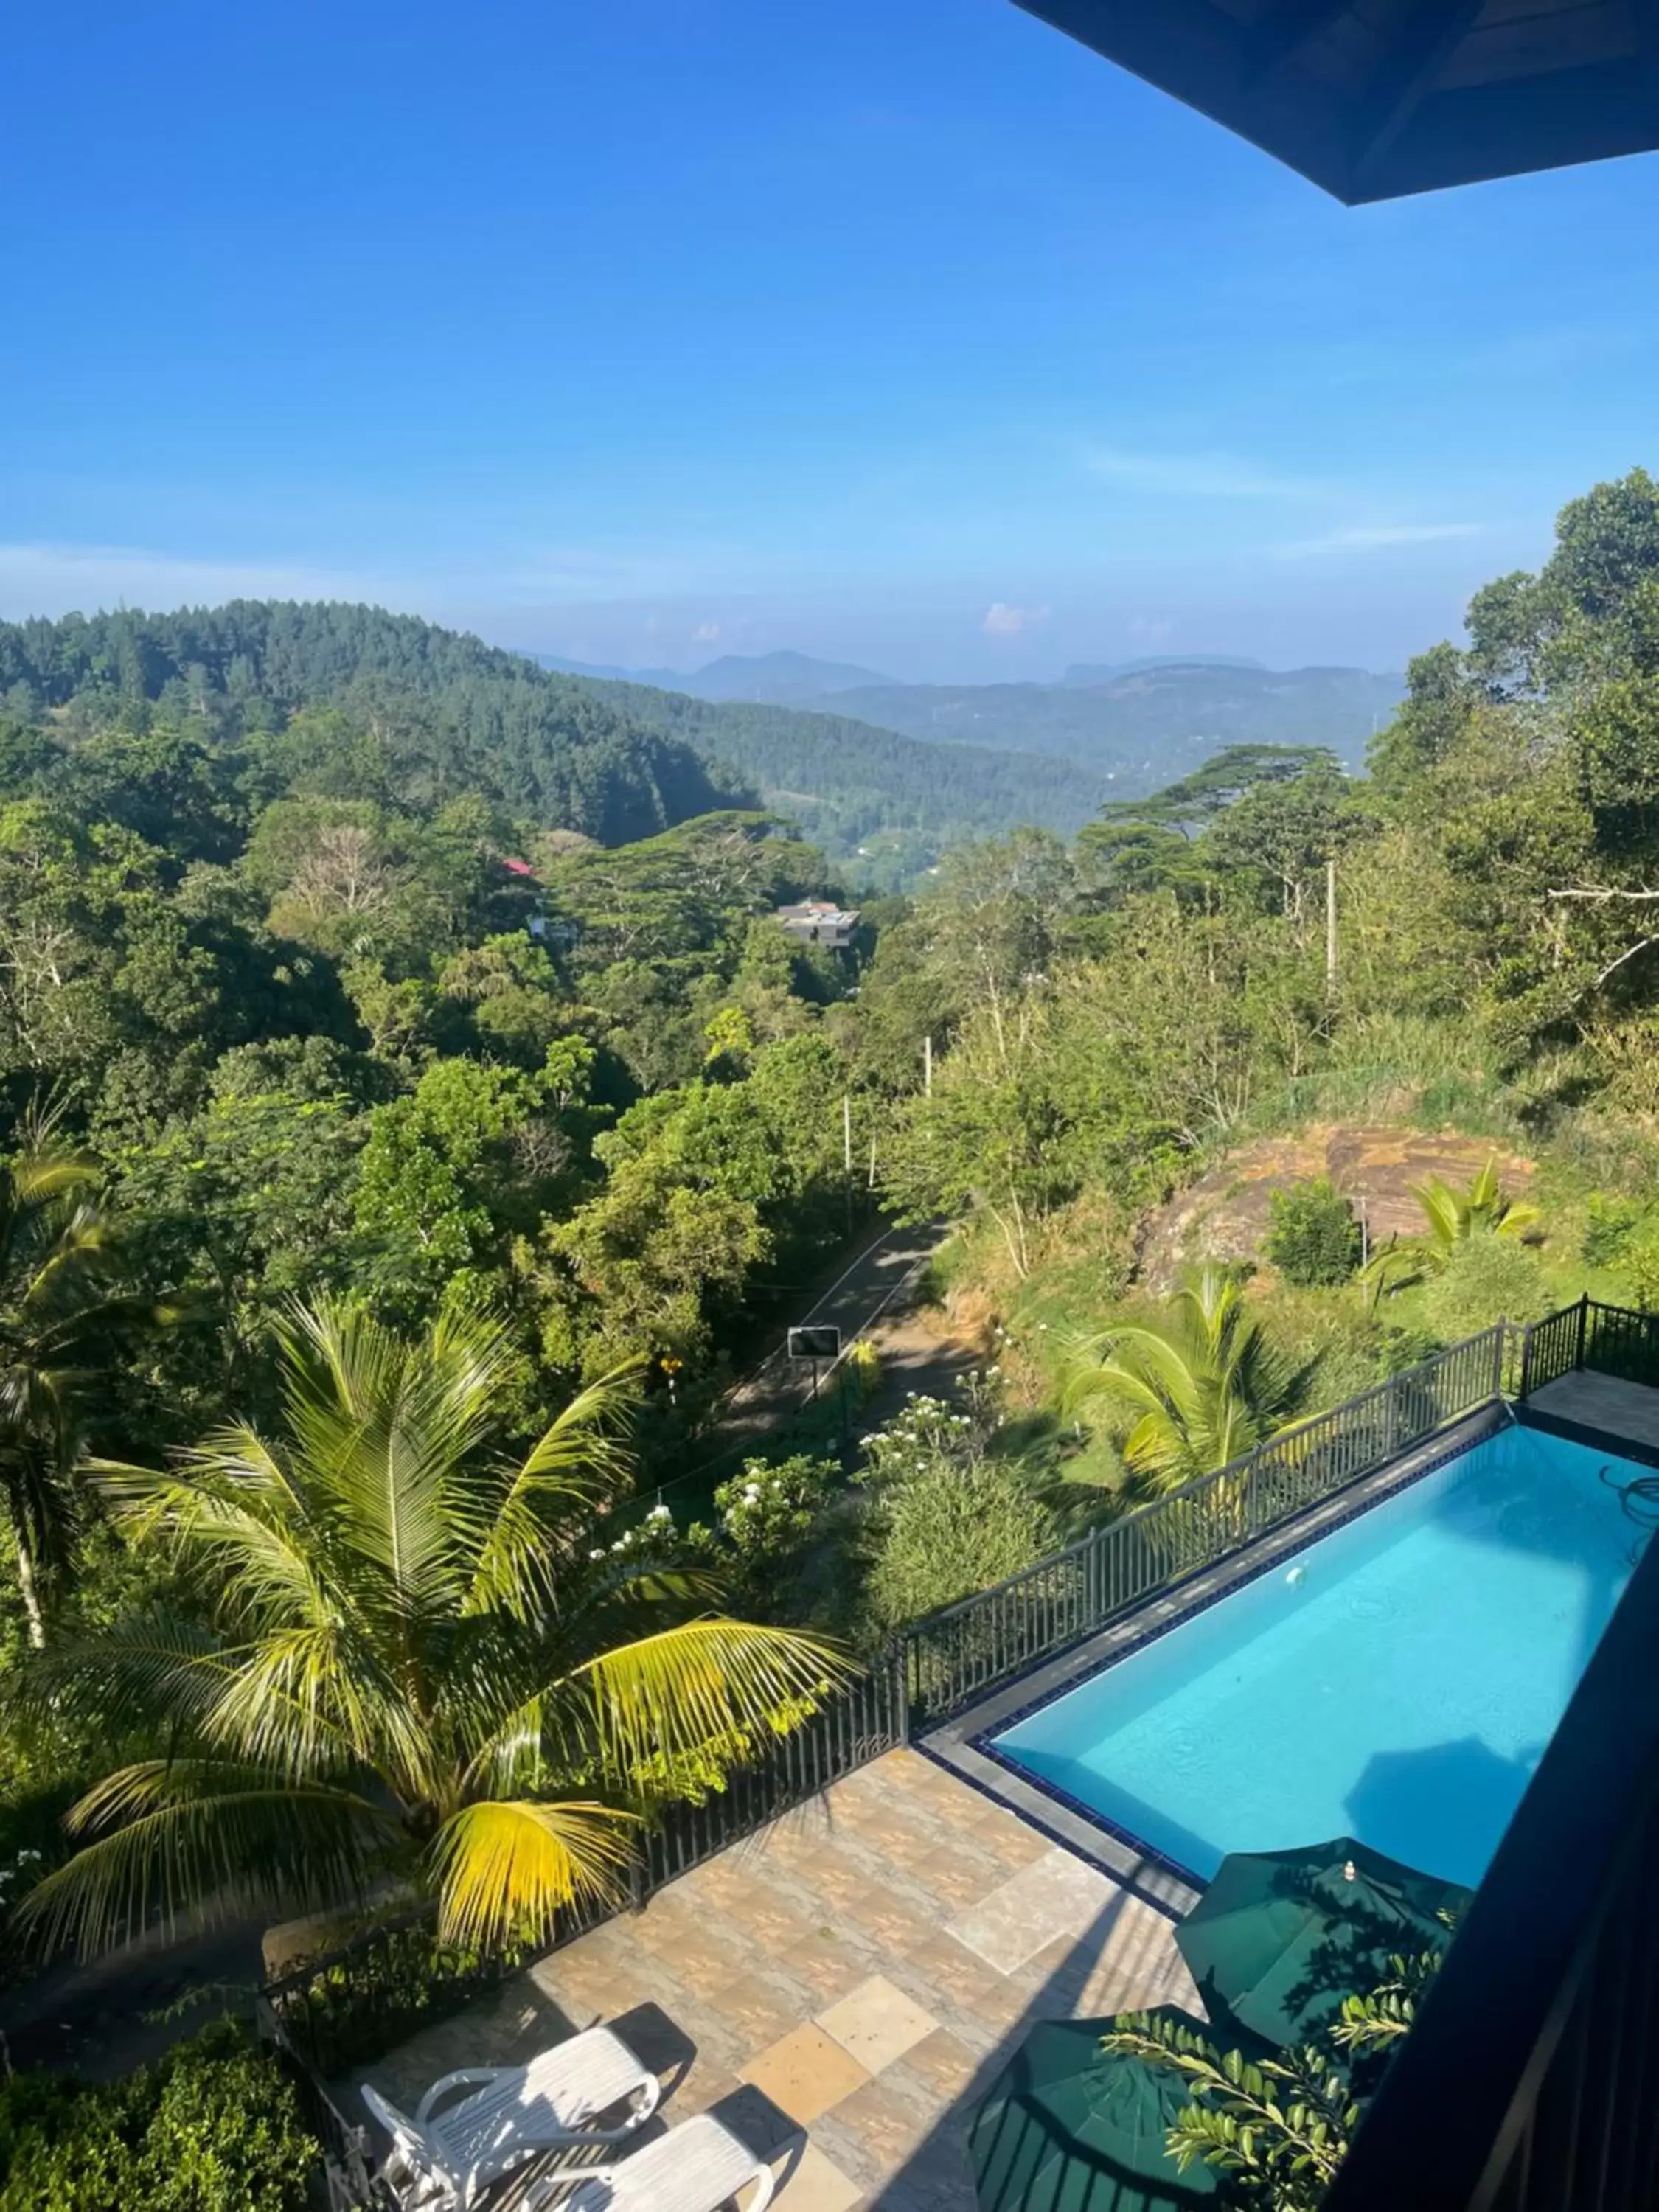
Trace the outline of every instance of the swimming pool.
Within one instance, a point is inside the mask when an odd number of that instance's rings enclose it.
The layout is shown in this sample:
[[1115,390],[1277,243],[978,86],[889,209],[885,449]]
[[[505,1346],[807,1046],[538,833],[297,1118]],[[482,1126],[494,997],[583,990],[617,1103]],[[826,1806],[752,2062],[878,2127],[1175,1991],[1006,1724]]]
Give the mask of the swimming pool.
[[1654,1470],[1540,1431],[1513,1424],[999,1732],[983,1747],[1200,1883],[1228,1852],[1277,1850],[1347,1833],[1425,1871],[1472,1886],[1479,1881],[1626,1583],[1647,1531],[1619,1487]]

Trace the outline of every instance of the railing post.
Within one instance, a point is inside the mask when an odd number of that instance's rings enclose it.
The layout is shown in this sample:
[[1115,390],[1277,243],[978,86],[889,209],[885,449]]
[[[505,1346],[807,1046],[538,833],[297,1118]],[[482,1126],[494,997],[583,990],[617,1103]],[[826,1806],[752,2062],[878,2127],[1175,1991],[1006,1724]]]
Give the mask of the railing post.
[[889,1693],[891,1703],[889,1733],[895,1746],[908,1743],[911,1739],[908,1678],[908,1638],[902,1633],[896,1640],[890,1661]]
[[1505,1317],[1497,1324],[1493,1332],[1493,1372],[1492,1396],[1501,1399],[1502,1395],[1509,1324]]
[[1521,1354],[1516,1395],[1519,1400],[1524,1401],[1530,1392],[1533,1340],[1533,1323],[1522,1325],[1519,1332],[1521,1340]]
[[1587,1292],[1581,1296],[1578,1307],[1575,1367],[1581,1368],[1584,1367],[1588,1346],[1588,1320],[1589,1306],[1589,1296]]

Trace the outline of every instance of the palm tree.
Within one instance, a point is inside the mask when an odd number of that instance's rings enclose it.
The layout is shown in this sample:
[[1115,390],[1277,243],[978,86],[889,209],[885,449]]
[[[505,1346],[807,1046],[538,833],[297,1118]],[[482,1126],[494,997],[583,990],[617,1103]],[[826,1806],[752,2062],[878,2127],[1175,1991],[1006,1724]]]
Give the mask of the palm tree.
[[118,1257],[112,1227],[94,1200],[101,1170],[91,1158],[60,1146],[48,1121],[28,1128],[20,1153],[0,1167],[0,1492],[11,1527],[19,1585],[31,1642],[39,1648],[46,1640],[43,1584],[69,1556],[76,1516],[71,1472],[82,1444],[82,1423],[91,1376],[107,1364],[112,1340],[134,1314],[132,1304],[111,1294]]
[[510,1347],[493,1324],[445,1322],[410,1341],[352,1309],[328,1304],[295,1312],[279,1329],[282,1435],[270,1440],[244,1425],[217,1431],[163,1471],[100,1462],[94,1471],[118,1522],[134,1541],[163,1546],[204,1605],[210,1626],[155,1612],[37,1662],[38,1689],[140,1755],[93,1789],[68,1816],[83,1847],[30,1894],[25,1910],[41,1936],[94,1950],[183,1902],[339,1904],[392,1878],[434,1890],[444,1940],[489,1945],[544,1936],[561,1907],[617,1889],[641,1820],[657,1800],[718,1786],[726,1771],[808,1714],[843,1664],[814,1639],[720,1616],[708,1579],[650,1571],[629,1545],[606,1548],[600,1530],[629,1472],[617,1431],[635,1391],[627,1371],[585,1390],[520,1460],[501,1450],[499,1414]]
[[1413,1188],[1413,1195],[1425,1218],[1425,1232],[1417,1237],[1394,1240],[1373,1258],[1367,1271],[1378,1287],[1401,1287],[1427,1273],[1441,1273],[1462,1246],[1484,1235],[1521,1238],[1541,1218],[1539,1207],[1511,1200],[1503,1189],[1494,1154],[1462,1192],[1436,1177]]
[[1088,1348],[1098,1361],[1073,1376],[1063,1395],[1067,1415],[1094,1396],[1106,1396],[1136,1416],[1122,1446],[1124,1463],[1140,1486],[1159,1494],[1231,1462],[1293,1418],[1304,1399],[1311,1370],[1289,1368],[1249,1312],[1237,1274],[1220,1267],[1206,1266],[1175,1291],[1160,1319],[1116,1324]]

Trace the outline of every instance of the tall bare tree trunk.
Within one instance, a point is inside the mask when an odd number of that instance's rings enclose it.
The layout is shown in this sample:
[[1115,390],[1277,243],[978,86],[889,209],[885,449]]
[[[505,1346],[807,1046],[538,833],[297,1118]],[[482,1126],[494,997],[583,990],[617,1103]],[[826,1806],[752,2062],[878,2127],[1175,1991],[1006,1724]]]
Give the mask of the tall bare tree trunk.
[[46,1641],[44,1617],[36,1582],[33,1560],[23,1536],[20,1532],[15,1538],[19,1586],[27,1620],[29,1642],[33,1649],[43,1649]]

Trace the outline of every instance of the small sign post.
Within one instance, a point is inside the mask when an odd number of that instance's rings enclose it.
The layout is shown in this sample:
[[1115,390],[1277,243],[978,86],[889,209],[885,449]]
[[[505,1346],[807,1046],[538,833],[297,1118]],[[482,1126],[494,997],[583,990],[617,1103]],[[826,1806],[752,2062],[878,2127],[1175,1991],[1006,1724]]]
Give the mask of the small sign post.
[[842,1332],[837,1326],[802,1325],[790,1328],[787,1335],[787,1356],[793,1360],[810,1360],[812,1370],[812,1398],[817,1396],[820,1362],[837,1360],[842,1350]]

